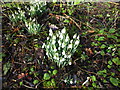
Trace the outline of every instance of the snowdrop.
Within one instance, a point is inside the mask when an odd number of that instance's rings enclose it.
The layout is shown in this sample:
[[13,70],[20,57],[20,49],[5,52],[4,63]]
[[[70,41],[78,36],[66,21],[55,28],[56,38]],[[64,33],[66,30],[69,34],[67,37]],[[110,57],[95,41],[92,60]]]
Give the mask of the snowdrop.
[[61,33],[65,34],[63,33],[66,33],[66,31],[64,27],[61,32]]
[[62,55],[65,55],[65,51],[64,52],[63,50]]
[[78,39],[76,42],[75,40],[75,45],[78,45],[79,43]]
[[79,38],[76,33],[75,35],[74,35],[72,40],[70,40],[70,38],[68,34],[67,35],[66,30],[64,27],[62,30],[55,33],[54,34],[51,28],[49,31],[49,37],[47,39],[47,43],[45,45],[43,44],[42,48],[45,48],[46,52],[46,54],[48,57],[49,58],[54,62],[58,64],[57,65],[60,67],[63,67],[69,65],[73,64],[72,63],[71,61],[72,59],[71,57],[72,55],[75,51],[79,43]]
[[77,34],[76,34],[73,36],[74,40],[77,36]]
[[72,44],[70,44],[69,43],[68,48],[72,48]]

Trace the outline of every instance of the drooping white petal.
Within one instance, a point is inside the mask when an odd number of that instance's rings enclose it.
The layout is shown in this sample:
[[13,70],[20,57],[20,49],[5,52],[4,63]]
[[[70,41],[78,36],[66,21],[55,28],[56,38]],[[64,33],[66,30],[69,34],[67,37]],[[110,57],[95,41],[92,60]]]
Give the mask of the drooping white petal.
[[77,36],[77,34],[74,34],[73,38],[75,39]]
[[66,29],[64,27],[61,32],[62,33],[66,33]]
[[75,40],[75,45],[78,45],[79,43],[78,39],[76,42]]
[[69,43],[68,48],[72,48],[72,44],[70,44]]
[[63,50],[62,55],[65,55],[65,51],[64,52]]

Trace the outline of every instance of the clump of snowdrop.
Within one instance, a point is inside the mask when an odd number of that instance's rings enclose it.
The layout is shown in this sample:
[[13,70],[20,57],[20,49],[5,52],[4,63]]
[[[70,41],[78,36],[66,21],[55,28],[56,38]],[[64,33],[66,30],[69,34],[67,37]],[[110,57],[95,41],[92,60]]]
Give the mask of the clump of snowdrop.
[[36,20],[34,19],[32,20],[30,19],[31,22],[27,22],[26,20],[25,25],[27,27],[27,31],[31,34],[36,34],[40,32],[42,26],[34,21]]
[[70,40],[69,36],[66,32],[66,30],[64,27],[62,30],[57,32],[58,33],[53,33],[52,29],[49,30],[49,37],[47,37],[47,42],[43,44],[42,48],[45,48],[46,52],[46,54],[48,57],[49,58],[54,62],[58,64],[57,65],[60,67],[63,67],[69,65],[71,65],[71,57],[72,55],[76,50],[79,44],[80,40],[79,41],[79,36],[76,34],[74,35],[72,40]]

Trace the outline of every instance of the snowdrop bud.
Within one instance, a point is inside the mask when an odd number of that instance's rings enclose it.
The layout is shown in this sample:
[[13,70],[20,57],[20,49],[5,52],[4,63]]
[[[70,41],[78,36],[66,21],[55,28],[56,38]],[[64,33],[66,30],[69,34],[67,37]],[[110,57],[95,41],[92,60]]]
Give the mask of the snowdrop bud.
[[64,27],[61,32],[62,33],[66,33],[66,31]]
[[77,34],[74,34],[73,38],[75,39],[77,36]]

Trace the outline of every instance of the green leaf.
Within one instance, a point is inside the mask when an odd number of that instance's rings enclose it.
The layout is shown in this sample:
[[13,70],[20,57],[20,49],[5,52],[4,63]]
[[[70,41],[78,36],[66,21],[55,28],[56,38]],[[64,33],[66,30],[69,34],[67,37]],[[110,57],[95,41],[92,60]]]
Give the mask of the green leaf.
[[110,80],[110,81],[114,86],[118,86],[119,82],[116,78],[111,77]]
[[47,73],[45,73],[43,79],[45,80],[49,80],[50,79],[50,75]]
[[51,69],[54,69],[54,66],[51,66]]
[[22,80],[20,83],[19,81],[20,87],[23,83],[23,82]]
[[47,87],[50,87],[51,85],[51,81],[48,81],[47,83]]
[[70,21],[66,19],[65,21],[64,19],[64,22],[69,23]]
[[103,50],[100,52],[103,57],[105,54],[105,52]]
[[96,40],[101,41],[102,41],[106,38],[102,36],[103,37],[100,37]]
[[56,75],[58,71],[57,70],[53,70],[52,74],[53,72],[53,75]]
[[118,57],[114,58],[112,60],[116,65],[120,65],[120,61]]
[[92,83],[92,86],[95,87],[97,86],[96,83]]
[[111,65],[107,65],[107,66],[110,70],[111,66]]
[[109,65],[112,65],[112,61],[110,59],[108,62]]
[[103,44],[102,43],[101,48],[105,48],[106,46],[107,45]]
[[56,84],[55,79],[51,79],[51,86],[54,86],[55,88]]
[[109,33],[114,33],[115,31],[114,27],[113,29],[111,29],[110,28]]
[[12,63],[8,62],[3,65],[3,69],[4,73],[3,73],[5,76],[11,67],[11,64]]
[[39,81],[38,80],[34,80],[33,83],[33,84],[37,84]]
[[31,70],[29,71],[34,72],[35,71],[33,67],[29,69]]
[[96,77],[94,75],[92,76],[91,77],[92,81],[96,81]]

